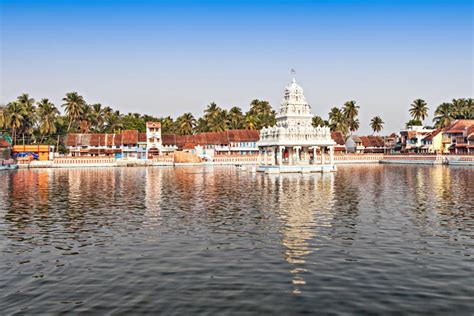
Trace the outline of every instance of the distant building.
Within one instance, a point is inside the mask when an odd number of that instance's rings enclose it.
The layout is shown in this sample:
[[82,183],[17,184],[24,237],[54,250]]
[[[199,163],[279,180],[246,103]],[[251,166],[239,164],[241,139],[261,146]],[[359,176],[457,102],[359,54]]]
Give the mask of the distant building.
[[334,132],[330,132],[331,139],[335,142],[334,149],[335,152],[340,153],[345,153],[346,151],[346,146],[345,137],[343,133],[339,131],[332,131]]
[[230,130],[222,132],[214,132],[198,133],[194,135],[188,135],[162,134],[162,141],[163,147],[173,149],[190,152],[202,158],[210,160],[215,156],[220,155],[258,155],[258,149],[256,144],[259,139],[259,132],[254,130]]
[[428,134],[434,131],[433,129],[424,128],[423,126],[410,126],[409,128],[405,129],[400,132],[400,152],[421,152],[422,143],[422,139]]
[[445,150],[451,153],[460,154],[474,153],[473,141],[474,127],[474,120],[456,120],[449,126],[444,129],[443,132],[442,142],[445,147]]
[[443,137],[442,129],[437,129],[425,135],[421,140],[422,144],[421,148],[421,152],[426,153],[442,153],[446,151],[444,148],[443,143],[442,141]]
[[352,135],[347,138],[346,144],[347,152],[352,153],[384,153],[386,148],[385,145],[385,141],[383,137],[370,135],[368,136],[362,136]]
[[44,145],[13,145],[13,155],[19,157],[26,156],[32,159],[36,159],[42,161],[52,160],[54,153],[54,146]]

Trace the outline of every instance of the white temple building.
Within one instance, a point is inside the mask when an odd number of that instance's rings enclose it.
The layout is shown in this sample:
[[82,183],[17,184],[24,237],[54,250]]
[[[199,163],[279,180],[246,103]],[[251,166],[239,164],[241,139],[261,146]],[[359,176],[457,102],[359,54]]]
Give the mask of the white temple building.
[[[283,100],[276,118],[276,125],[271,127],[263,128],[260,132],[260,139],[257,145],[259,149],[260,161],[257,171],[270,173],[291,172],[324,172],[337,171],[334,162],[334,147],[335,143],[331,136],[329,127],[313,127],[311,109],[305,98],[302,88],[296,82],[294,76],[292,82],[286,87]],[[327,153],[329,157],[325,157]]]

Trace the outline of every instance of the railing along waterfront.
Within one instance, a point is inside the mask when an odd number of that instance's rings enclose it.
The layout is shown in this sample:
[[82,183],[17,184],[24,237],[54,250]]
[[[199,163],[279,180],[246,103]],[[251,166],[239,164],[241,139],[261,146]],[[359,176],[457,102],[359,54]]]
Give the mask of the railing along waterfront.
[[53,163],[56,165],[83,165],[114,164],[115,162],[115,158],[105,157],[57,157],[59,158],[54,158]]

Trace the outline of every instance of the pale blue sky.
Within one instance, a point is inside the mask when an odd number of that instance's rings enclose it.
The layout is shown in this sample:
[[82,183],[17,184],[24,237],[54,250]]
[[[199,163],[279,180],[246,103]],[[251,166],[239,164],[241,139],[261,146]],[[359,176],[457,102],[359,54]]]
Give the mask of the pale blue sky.
[[408,119],[408,108],[412,100],[419,97],[427,100],[431,111],[427,123],[431,123],[432,112],[439,103],[456,98],[473,96],[473,9],[472,1],[251,1],[45,1],[1,0],[1,80],[0,103],[7,103],[24,91],[38,99],[48,96],[58,107],[65,92],[78,91],[90,103],[100,102],[126,112],[138,112],[161,116],[176,116],[187,111],[200,116],[207,103],[214,101],[223,107],[240,106],[246,111],[251,100],[257,98],[269,100],[274,108],[278,108],[284,88],[290,78],[290,68],[296,68],[298,81],[302,86],[314,113],[326,118],[330,108],[353,98],[360,106],[361,134],[370,132],[368,125],[371,117],[378,114],[385,120],[385,133],[399,130]]

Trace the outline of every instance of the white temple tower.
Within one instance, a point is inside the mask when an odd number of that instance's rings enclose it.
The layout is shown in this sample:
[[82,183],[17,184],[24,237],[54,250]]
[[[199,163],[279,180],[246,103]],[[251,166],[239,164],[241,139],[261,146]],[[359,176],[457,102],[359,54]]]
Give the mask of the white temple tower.
[[[257,171],[272,172],[308,172],[335,171],[334,158],[334,148],[335,142],[332,140],[330,131],[328,127],[313,127],[311,109],[305,98],[303,90],[296,82],[294,77],[285,90],[283,99],[278,113],[276,117],[276,125],[268,128],[263,128],[260,132],[260,139],[258,143],[260,158],[260,165]],[[324,155],[327,151],[329,155],[329,159],[327,162]]]

